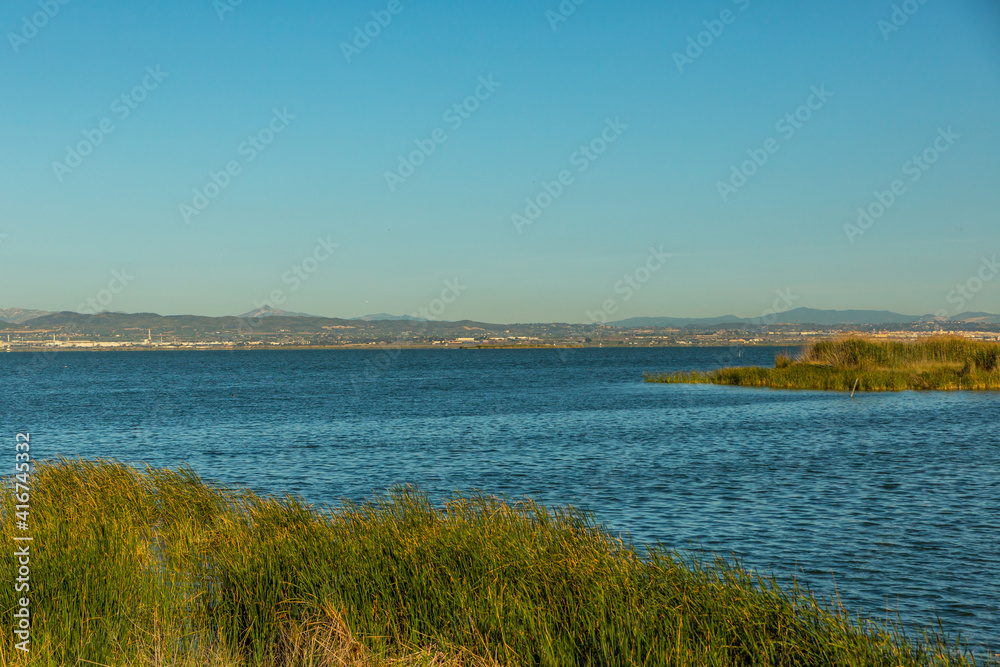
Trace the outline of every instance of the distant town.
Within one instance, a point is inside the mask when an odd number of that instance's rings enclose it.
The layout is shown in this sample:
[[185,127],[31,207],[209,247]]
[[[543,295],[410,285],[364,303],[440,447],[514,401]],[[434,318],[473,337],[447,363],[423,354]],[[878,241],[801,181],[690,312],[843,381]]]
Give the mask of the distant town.
[[[910,339],[946,334],[991,341],[1000,341],[1000,316],[984,313],[969,313],[957,318],[912,317],[879,311],[791,311],[753,321],[729,316],[705,319],[645,318],[593,325],[558,323],[496,324],[468,321],[446,322],[385,315],[353,319],[327,318],[265,310],[232,317],[166,316],[148,313],[106,313],[88,314],[0,309],[0,346],[7,352],[42,350],[117,350],[242,349],[297,348],[477,348],[648,346],[796,346],[843,335],[858,334],[879,338]],[[821,321],[786,321],[796,317]],[[838,317],[854,320],[836,323]],[[910,321],[883,322],[898,318]]]

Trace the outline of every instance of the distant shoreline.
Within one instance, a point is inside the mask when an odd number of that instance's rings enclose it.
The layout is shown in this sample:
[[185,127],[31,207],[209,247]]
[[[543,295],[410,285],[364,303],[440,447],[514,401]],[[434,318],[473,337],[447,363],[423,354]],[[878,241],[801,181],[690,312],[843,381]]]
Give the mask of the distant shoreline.
[[187,346],[183,347],[165,346],[93,347],[45,346],[12,348],[9,353],[70,352],[167,352],[190,351],[263,351],[312,350],[367,350],[372,351],[409,349],[432,350],[527,350],[550,349],[680,349],[703,348],[763,348],[770,347],[785,348],[802,347],[808,343],[769,343],[727,345],[723,343],[644,345],[610,344],[493,345],[363,345],[320,345],[218,346]]
[[[496,343],[455,342],[434,344],[405,342],[391,343],[296,344],[155,343],[151,345],[142,343],[120,343],[113,341],[82,341],[82,345],[61,343],[54,346],[50,340],[33,345],[21,341],[10,344],[0,340],[0,353],[105,352],[239,351],[312,350],[359,350],[380,351],[409,349],[424,350],[467,350],[610,349],[677,349],[708,348],[733,350],[759,348],[803,348],[825,342],[858,339],[860,335],[832,332],[791,339],[740,341],[718,339],[681,341],[630,343],[617,341],[565,342]],[[891,342],[914,345],[941,337],[940,335],[914,336],[904,334],[872,337],[861,333],[860,338],[886,343]],[[950,334],[950,338],[976,344],[1000,344],[1000,337],[991,337]]]

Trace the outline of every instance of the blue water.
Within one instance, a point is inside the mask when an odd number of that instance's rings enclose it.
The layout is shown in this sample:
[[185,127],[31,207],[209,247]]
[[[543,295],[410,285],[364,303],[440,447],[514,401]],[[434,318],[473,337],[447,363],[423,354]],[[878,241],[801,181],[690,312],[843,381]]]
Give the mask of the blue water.
[[[31,431],[35,456],[105,457],[157,466],[191,465],[202,476],[275,494],[294,493],[319,503],[365,499],[396,484],[414,484],[438,497],[471,488],[588,508],[614,531],[628,532],[635,540],[738,556],[745,565],[789,581],[793,576],[820,594],[838,593],[847,609],[900,619],[908,627],[936,624],[977,644],[1000,648],[1000,393],[912,393],[857,395],[642,383],[642,372],[713,368],[725,349],[467,350],[66,353],[0,355],[0,437],[12,443],[16,430]],[[737,363],[773,363],[774,349],[749,349]]]

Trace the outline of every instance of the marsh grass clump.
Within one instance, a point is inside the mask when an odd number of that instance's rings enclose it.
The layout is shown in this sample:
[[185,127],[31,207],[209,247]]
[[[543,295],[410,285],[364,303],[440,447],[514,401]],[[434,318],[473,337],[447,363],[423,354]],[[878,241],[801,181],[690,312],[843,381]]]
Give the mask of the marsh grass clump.
[[[29,660],[14,648],[10,634],[0,643],[0,665],[44,665],[325,666],[664,665],[969,665],[974,658],[935,634],[912,642],[897,628],[854,617],[796,587],[786,588],[725,561],[693,558],[656,546],[641,551],[608,533],[587,513],[474,493],[454,496],[440,507],[412,488],[399,488],[368,503],[317,509],[294,497],[275,498],[205,483],[189,470],[137,469],[110,461],[62,461],[39,464],[33,473],[31,591],[33,645]],[[16,603],[12,586],[0,587],[0,607],[8,624]],[[13,505],[9,496],[2,501],[4,539],[11,543]]]
[[793,362],[791,357],[786,353],[780,353],[775,356],[775,368],[786,368],[790,366]]
[[963,338],[942,336],[914,342],[902,342],[853,338],[814,343],[805,348],[794,360],[786,354],[777,354],[774,368],[754,367],[734,367],[699,373],[645,374],[646,382],[673,383],[699,383],[792,389],[855,391],[952,390],[1000,390],[1000,344],[968,340]]

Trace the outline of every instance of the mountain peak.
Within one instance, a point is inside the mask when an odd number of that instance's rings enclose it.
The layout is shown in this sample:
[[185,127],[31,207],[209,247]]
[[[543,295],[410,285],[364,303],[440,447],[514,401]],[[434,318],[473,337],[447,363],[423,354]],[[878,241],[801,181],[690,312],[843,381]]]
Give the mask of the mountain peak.
[[50,311],[35,310],[16,308],[0,308],[0,321],[16,324],[21,324],[31,319],[51,314]]
[[265,305],[243,314],[238,317],[243,318],[284,317],[308,317],[312,318],[316,316],[310,314],[287,311],[278,309]]

